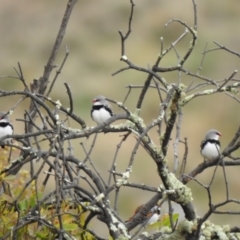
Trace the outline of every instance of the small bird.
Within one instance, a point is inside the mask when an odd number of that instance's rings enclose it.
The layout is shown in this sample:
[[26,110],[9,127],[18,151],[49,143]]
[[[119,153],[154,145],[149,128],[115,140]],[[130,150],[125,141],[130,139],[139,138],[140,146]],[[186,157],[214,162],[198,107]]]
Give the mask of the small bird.
[[107,120],[113,116],[113,113],[111,109],[111,106],[104,96],[99,95],[93,100],[93,104],[91,112],[91,116],[94,121],[98,124],[102,124],[103,123]]
[[[146,227],[155,223],[159,220],[161,214],[161,210],[160,206],[156,205],[153,207],[152,207],[146,216],[142,218],[140,223],[138,224],[142,224]],[[133,216],[129,218],[130,219],[125,222],[126,223],[132,220],[135,215],[142,209],[144,205],[140,205],[135,211]]]
[[[13,133],[13,127],[12,125],[9,121],[9,120],[8,116],[6,112],[0,112],[0,138],[4,137],[6,135],[12,135]],[[11,142],[12,139],[11,138],[7,138],[0,142],[0,146],[3,148],[4,148],[6,143]]]
[[206,133],[205,139],[202,142],[200,148],[201,146],[201,155],[205,158],[203,159],[209,160],[213,160],[217,159],[220,155],[220,146],[219,137],[222,136],[220,132],[218,130],[212,129]]

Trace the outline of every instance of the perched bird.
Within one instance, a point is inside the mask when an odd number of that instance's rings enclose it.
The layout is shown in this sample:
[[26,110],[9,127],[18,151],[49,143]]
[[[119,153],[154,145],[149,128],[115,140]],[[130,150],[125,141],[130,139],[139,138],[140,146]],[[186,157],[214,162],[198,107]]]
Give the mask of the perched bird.
[[[7,116],[6,112],[0,112],[0,138],[1,138],[6,135],[12,135],[13,133],[13,127],[11,123],[9,121],[8,114]],[[11,140],[12,139],[8,138],[0,142],[0,146],[3,148],[4,148],[6,143],[10,142]]]
[[93,100],[93,104],[91,112],[91,116],[94,121],[98,124],[100,124],[104,123],[107,119],[111,118],[112,115],[113,117],[113,113],[111,109],[111,106],[104,96],[100,96],[102,95],[98,96]]
[[[160,206],[156,205],[155,206],[151,208],[147,215],[142,218],[140,223],[138,224],[142,224],[146,227],[155,223],[159,220],[161,214],[161,210]],[[137,213],[142,209],[144,205],[140,205],[135,211],[133,216],[129,218],[130,219],[125,222],[125,223],[130,222]]]
[[201,155],[205,158],[203,159],[210,160],[214,160],[220,156],[220,145],[219,138],[221,135],[222,134],[218,131],[214,129],[212,129],[207,132],[204,140],[202,141],[201,146]]

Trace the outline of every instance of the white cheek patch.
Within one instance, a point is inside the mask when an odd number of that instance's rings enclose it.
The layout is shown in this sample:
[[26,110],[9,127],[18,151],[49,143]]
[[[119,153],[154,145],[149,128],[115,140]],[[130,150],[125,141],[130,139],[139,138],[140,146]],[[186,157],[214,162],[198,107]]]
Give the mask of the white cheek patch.
[[93,105],[98,106],[99,105],[103,105],[98,101],[97,101],[93,103]]
[[219,140],[219,135],[215,134],[211,139],[215,140]]

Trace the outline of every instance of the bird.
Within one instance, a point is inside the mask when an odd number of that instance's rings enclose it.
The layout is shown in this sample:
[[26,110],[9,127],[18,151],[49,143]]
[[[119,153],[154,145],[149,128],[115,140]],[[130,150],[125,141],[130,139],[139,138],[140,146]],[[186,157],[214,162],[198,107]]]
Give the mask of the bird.
[[210,129],[206,134],[205,138],[201,143],[200,148],[201,146],[201,151],[200,149],[201,154],[204,158],[204,160],[213,160],[217,159],[220,155],[220,144],[219,137],[223,135],[217,130],[213,129]]
[[103,123],[107,120],[113,116],[113,112],[112,111],[111,106],[104,96],[102,96],[100,95],[93,99],[93,103],[91,111],[91,116],[94,121],[99,125]]
[[[146,227],[155,223],[159,220],[161,214],[161,210],[160,206],[156,205],[155,206],[151,208],[147,215],[142,218],[139,224],[143,224],[144,226],[145,227]],[[144,206],[145,205],[140,205],[135,211],[132,217],[128,218],[130,219],[124,222],[127,223],[131,221],[134,217]]]
[[[9,121],[8,114],[5,112],[0,112],[0,138],[1,138],[7,135],[11,135],[13,134],[13,130],[14,130],[12,125]],[[7,138],[0,142],[0,146],[3,148],[4,148],[6,143],[11,142],[12,139],[11,138]]]

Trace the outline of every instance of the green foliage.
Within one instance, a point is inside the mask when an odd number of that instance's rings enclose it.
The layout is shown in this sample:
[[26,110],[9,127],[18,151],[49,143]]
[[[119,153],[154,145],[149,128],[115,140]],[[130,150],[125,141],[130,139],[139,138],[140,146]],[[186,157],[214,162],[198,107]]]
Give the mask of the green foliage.
[[[168,214],[164,214],[160,219],[160,220],[155,223],[148,226],[147,229],[161,229],[163,227],[171,227],[171,223],[170,216]],[[173,224],[175,225],[178,220],[179,216],[179,214],[173,214],[172,217]]]
[[[55,239],[57,235],[57,232],[61,230],[61,223],[62,225],[62,230],[76,239],[84,239],[91,240],[95,238],[88,232],[82,229],[88,212],[84,212],[82,206],[72,206],[72,203],[67,201],[63,202],[57,210],[55,204],[47,205],[44,202],[39,206],[40,210],[40,218],[30,217],[34,220],[30,221],[27,218],[30,211],[42,200],[44,188],[38,187],[34,180],[29,182],[29,172],[25,170],[21,170],[16,176],[10,175],[6,176],[5,174],[0,175],[0,181],[2,186],[9,190],[0,195],[0,237],[5,237],[5,239],[12,239],[12,229],[17,228],[16,234],[18,239],[38,239],[40,240]],[[0,155],[0,171],[1,171],[8,166],[8,151],[3,151]],[[29,183],[26,188],[27,181]],[[45,221],[40,221],[41,218]]]

